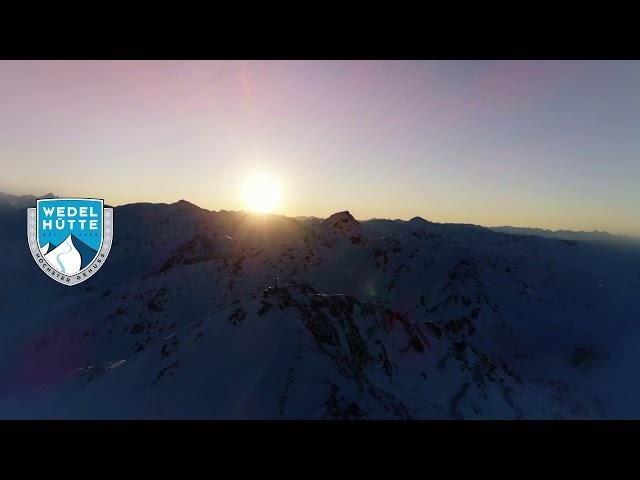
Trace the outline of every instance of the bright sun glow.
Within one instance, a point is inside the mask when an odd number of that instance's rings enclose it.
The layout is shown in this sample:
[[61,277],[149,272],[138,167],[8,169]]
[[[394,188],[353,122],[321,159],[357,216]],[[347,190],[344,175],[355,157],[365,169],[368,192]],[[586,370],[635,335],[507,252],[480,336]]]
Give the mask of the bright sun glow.
[[247,208],[252,212],[269,213],[274,211],[279,206],[281,199],[281,189],[279,183],[273,178],[267,175],[261,174],[250,178],[245,185],[244,190],[244,197]]

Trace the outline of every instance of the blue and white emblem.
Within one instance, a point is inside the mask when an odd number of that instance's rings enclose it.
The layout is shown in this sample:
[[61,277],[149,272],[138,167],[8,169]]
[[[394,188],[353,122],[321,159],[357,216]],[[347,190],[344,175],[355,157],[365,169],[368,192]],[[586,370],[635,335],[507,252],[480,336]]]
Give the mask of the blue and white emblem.
[[27,215],[28,240],[31,252],[35,260],[50,277],[59,282],[69,286],[75,285],[88,279],[104,264],[111,247],[113,235],[113,209],[104,207],[104,202],[100,199],[68,198],[38,199],[36,208],[29,208]]

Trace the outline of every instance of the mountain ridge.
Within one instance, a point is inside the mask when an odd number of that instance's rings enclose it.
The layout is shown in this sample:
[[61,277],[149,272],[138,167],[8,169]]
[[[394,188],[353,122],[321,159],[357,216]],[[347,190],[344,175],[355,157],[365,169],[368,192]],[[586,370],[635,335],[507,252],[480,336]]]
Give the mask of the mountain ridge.
[[635,313],[640,311],[640,250],[621,250],[587,242],[567,243],[557,239],[505,234],[482,227],[421,221],[356,220],[342,211],[329,222],[298,222],[283,216],[202,210],[176,204],[133,204],[115,208],[114,244],[106,264],[87,284],[69,289],[46,278],[25,249],[23,215],[0,215],[0,251],[8,252],[4,267],[13,280],[0,285],[0,316],[6,320],[0,334],[0,418],[601,418],[640,417],[640,393],[630,387],[640,339]]
[[[396,222],[427,223],[443,225],[472,225],[476,227],[489,229],[498,232],[516,235],[532,235],[542,237],[571,240],[595,240],[606,241],[611,240],[640,241],[637,236],[613,233],[603,230],[584,231],[580,230],[560,229],[555,230],[536,227],[494,226],[488,226],[476,224],[464,223],[432,222],[419,216],[415,216],[408,220],[376,218],[357,220],[346,210],[331,214],[327,217],[305,216],[284,216],[299,222],[306,223],[321,223],[336,215],[340,216],[346,213],[355,223],[381,221]],[[8,205],[13,208],[27,208],[35,205],[35,201],[39,198],[62,198],[52,193],[48,193],[42,196],[36,196],[32,194],[17,195],[0,192],[0,207]],[[172,203],[156,202],[134,202],[119,205],[115,208],[158,205],[159,206],[173,206],[179,208],[219,213],[241,213],[248,214],[247,212],[221,209],[217,210],[210,210],[183,199]]]

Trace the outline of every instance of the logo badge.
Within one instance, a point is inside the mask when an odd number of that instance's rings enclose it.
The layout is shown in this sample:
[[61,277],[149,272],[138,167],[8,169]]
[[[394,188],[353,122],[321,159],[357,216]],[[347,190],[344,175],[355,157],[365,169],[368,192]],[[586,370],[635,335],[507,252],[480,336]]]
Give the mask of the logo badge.
[[27,214],[27,231],[29,247],[35,261],[49,277],[67,286],[77,285],[93,276],[103,265],[111,249],[113,234],[113,209],[104,207],[104,202],[100,199],[70,198],[38,199],[36,208],[29,208]]

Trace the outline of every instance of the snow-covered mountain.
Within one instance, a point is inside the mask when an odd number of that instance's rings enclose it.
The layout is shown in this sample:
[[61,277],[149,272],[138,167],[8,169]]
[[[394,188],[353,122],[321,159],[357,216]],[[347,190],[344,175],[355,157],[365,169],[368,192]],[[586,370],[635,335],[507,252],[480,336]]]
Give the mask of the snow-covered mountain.
[[61,272],[68,275],[72,275],[80,271],[82,262],[81,256],[79,252],[76,248],[72,239],[72,235],[68,235],[64,241],[50,252],[46,253],[45,258],[49,264],[53,266]]
[[72,275],[77,273],[83,269],[92,261],[96,254],[96,252],[72,234],[69,234],[62,243],[55,247],[48,243],[40,250],[45,256],[46,261],[59,271],[67,275]]
[[24,209],[0,213],[0,251],[6,252],[4,274],[12,281],[0,283],[0,418],[616,418],[640,417],[640,391],[635,370],[640,344],[640,249],[502,233],[471,225],[437,224],[418,217],[406,222],[385,220],[356,221],[346,210],[323,220],[292,219],[283,216],[209,211],[184,201],[171,204],[134,204],[115,208],[114,246],[102,270],[85,284],[70,289],[46,278],[32,260],[24,236]]

